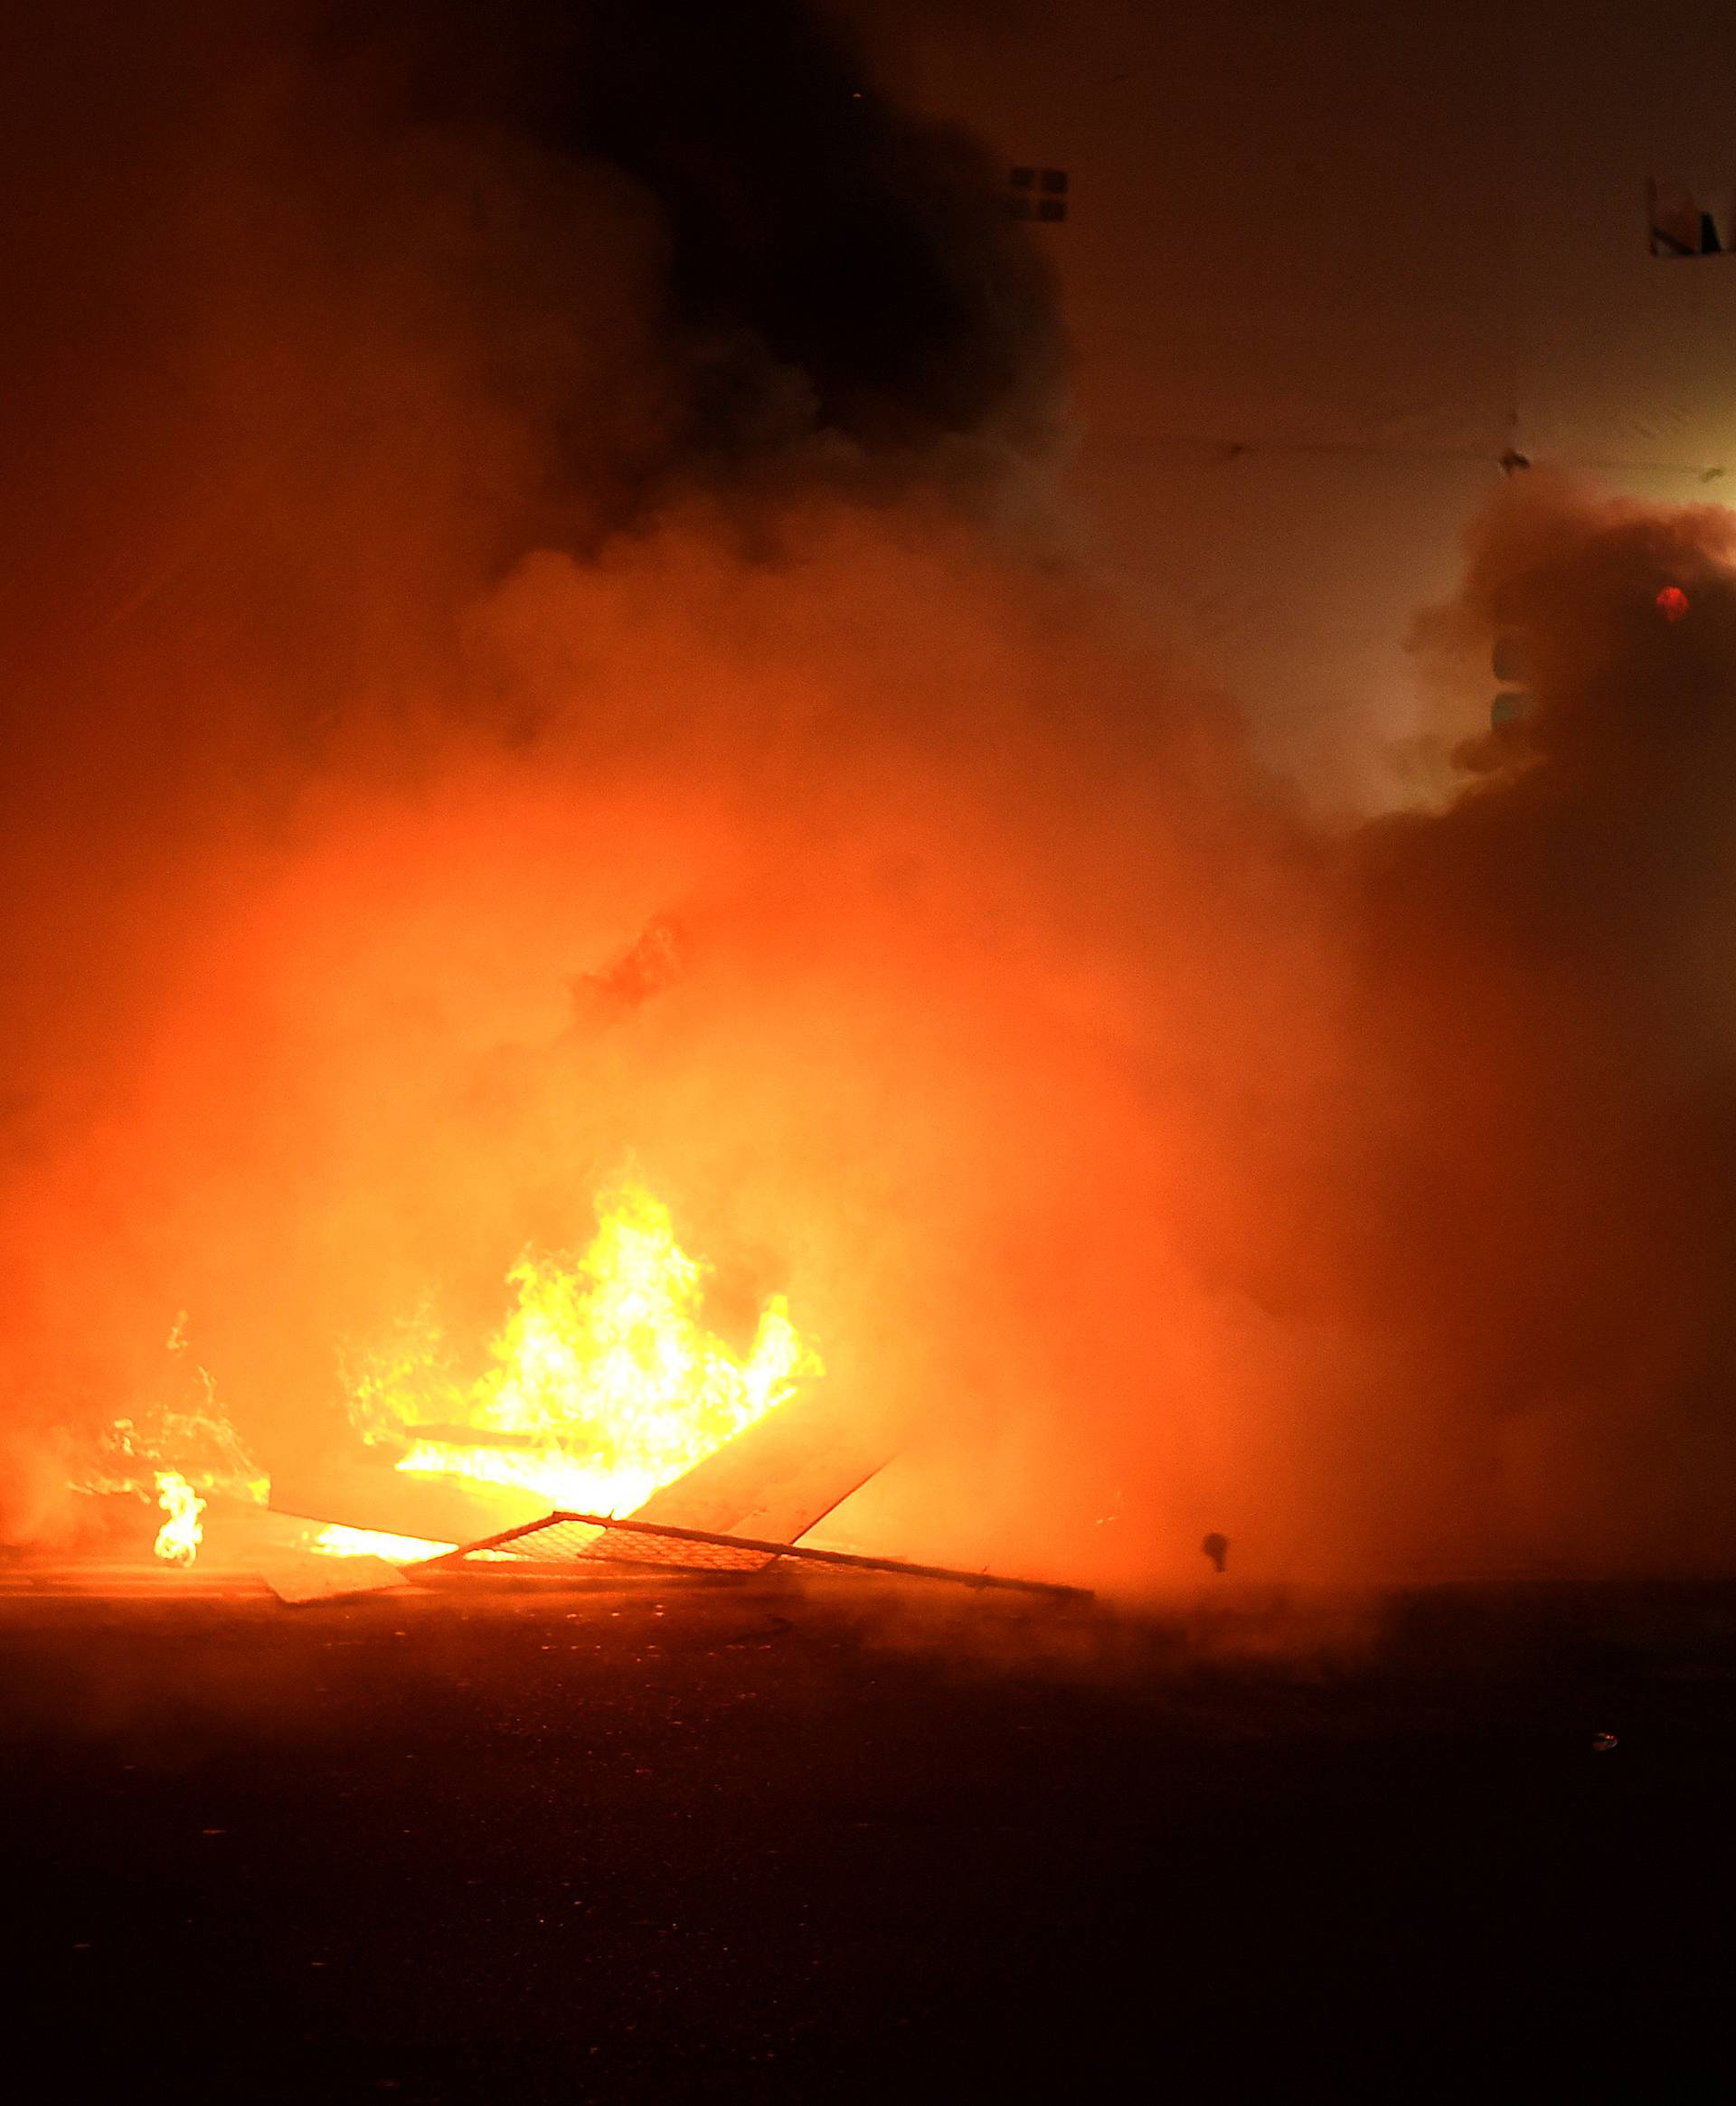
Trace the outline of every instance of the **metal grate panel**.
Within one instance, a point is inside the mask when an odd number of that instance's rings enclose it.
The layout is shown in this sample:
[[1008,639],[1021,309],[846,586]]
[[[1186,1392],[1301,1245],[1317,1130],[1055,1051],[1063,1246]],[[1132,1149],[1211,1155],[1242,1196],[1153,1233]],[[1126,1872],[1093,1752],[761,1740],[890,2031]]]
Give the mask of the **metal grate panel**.
[[756,1548],[676,1538],[628,1526],[607,1526],[555,1515],[479,1544],[462,1547],[448,1563],[566,1566],[580,1563],[630,1563],[668,1570],[703,1572],[756,1572],[774,1562],[774,1554]]
[[461,1548],[458,1557],[485,1559],[491,1562],[568,1563],[586,1555],[603,1532],[592,1525],[552,1516],[509,1532],[505,1537],[489,1539],[486,1544]]
[[543,1519],[461,1547],[441,1558],[428,1561],[425,1571],[503,1563],[573,1570],[586,1563],[618,1563],[675,1572],[747,1572],[760,1571],[779,1560],[901,1577],[950,1582],[978,1589],[1011,1590],[1056,1600],[1090,1601],[1090,1591],[1060,1583],[1031,1581],[851,1553],[838,1552],[649,1522],[556,1511]]
[[776,1555],[758,1549],[654,1535],[628,1526],[607,1529],[582,1555],[595,1559],[645,1563],[685,1570],[725,1572],[755,1572],[773,1563]]

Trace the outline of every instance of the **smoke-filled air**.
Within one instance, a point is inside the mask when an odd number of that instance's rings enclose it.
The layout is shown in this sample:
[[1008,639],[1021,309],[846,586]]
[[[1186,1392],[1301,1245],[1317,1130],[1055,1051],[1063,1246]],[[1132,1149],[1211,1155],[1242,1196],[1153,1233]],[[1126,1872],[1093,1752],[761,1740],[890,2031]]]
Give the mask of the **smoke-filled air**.
[[[1243,1572],[1302,1580],[1531,1568],[1678,1571],[1729,1563],[1736,1191],[1731,761],[1736,758],[1736,529],[1725,510],[1648,511],[1533,477],[1475,527],[1460,599],[1419,625],[1449,763],[1429,807],[1337,825],[1254,755],[1232,702],[1184,684],[1097,580],[1057,488],[1068,434],[1064,316],[982,148],[892,104],[844,30],[788,0],[671,15],[658,6],[136,9],[78,0],[14,14],[5,33],[0,651],[5,722],[0,1527],[14,1542],[89,1541],[92,1490],[132,1471],[177,1523],[173,1471],[212,1496],[355,1450],[381,1412],[411,1425],[476,1408],[521,1440],[547,1402],[509,1353],[573,1314],[605,1336],[600,1244],[640,1235],[710,1384],[705,1426],[644,1421],[667,1466],[804,1383],[898,1451],[848,1523],[863,1548],[1136,1589],[1196,1578],[1203,1535],[1225,1533]],[[1490,732],[1488,660],[1499,639],[1529,699]],[[146,1428],[196,1423],[198,1454],[157,1452]]]

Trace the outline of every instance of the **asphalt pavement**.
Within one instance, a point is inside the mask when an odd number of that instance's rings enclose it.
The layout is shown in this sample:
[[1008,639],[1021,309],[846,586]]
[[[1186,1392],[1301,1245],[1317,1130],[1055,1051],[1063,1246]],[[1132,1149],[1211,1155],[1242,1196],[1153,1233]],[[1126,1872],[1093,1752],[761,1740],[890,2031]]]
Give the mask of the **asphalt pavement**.
[[259,1592],[136,1582],[71,1589],[15,1574],[0,1598],[0,1810],[16,2066],[48,2073],[15,2097],[390,2102],[999,2098],[1726,2099],[1732,2090],[1731,1898],[1736,1893],[1736,1588],[1720,1587],[1450,1589],[1308,1601],[1221,1591],[1132,1614],[839,1579],[515,1591],[484,1586],[286,1608]]

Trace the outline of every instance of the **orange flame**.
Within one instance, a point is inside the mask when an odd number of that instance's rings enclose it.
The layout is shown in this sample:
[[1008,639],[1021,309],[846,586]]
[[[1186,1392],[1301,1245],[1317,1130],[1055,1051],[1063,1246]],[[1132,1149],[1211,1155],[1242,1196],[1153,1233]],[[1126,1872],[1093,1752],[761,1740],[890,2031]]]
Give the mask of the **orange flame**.
[[165,1516],[153,1544],[156,1557],[173,1564],[192,1565],[203,1538],[204,1494],[218,1494],[237,1505],[264,1505],[270,1481],[251,1458],[219,1402],[213,1378],[205,1367],[191,1365],[185,1311],[177,1315],[165,1342],[173,1370],[166,1391],[141,1401],[137,1415],[114,1419],[69,1483],[74,1491],[99,1496],[124,1494],[149,1501],[154,1494]]
[[[489,1346],[487,1371],[467,1385],[454,1382],[436,1332],[364,1369],[353,1383],[351,1409],[364,1439],[409,1438],[411,1445],[396,1467],[410,1473],[449,1475],[532,1487],[556,1505],[597,1512],[627,1512],[824,1371],[818,1355],[798,1336],[781,1295],[766,1299],[750,1347],[741,1355],[701,1324],[704,1268],[678,1247],[668,1210],[643,1189],[628,1186],[601,1209],[597,1238],[577,1261],[528,1252],[509,1270],[517,1306]],[[439,1421],[439,1438],[417,1434]]]

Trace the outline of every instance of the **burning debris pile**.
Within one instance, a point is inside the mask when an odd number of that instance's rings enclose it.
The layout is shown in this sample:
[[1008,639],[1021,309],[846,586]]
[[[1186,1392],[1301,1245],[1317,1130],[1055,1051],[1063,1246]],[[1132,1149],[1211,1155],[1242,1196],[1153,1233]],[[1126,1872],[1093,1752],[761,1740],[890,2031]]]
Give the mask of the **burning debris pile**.
[[[798,1539],[878,1466],[864,1463],[861,1440],[788,1407],[825,1373],[819,1355],[797,1334],[781,1294],[760,1308],[750,1345],[742,1355],[701,1322],[703,1268],[677,1246],[669,1213],[648,1192],[626,1185],[600,1204],[596,1240],[577,1261],[525,1253],[508,1274],[517,1308],[488,1345],[486,1371],[468,1380],[426,1306],[391,1349],[354,1355],[349,1375],[350,1414],[362,1441],[408,1479],[394,1503],[376,1482],[353,1472],[347,1495],[364,1513],[375,1502],[406,1510],[401,1493],[445,1487],[439,1512],[465,1513],[467,1497],[479,1526],[505,1486],[536,1517],[464,1544],[320,1519],[316,1490],[307,1515],[319,1524],[311,1548],[333,1558],[370,1559],[429,1573],[637,1567],[686,1573],[758,1572],[784,1559],[834,1569],[958,1580],[976,1587],[1031,1584],[800,1545]],[[294,1512],[246,1457],[202,1369],[203,1411],[163,1414],[148,1440],[121,1420],[103,1440],[105,1465],[74,1479],[74,1489],[147,1498],[154,1488],[165,1516],[154,1554],[165,1563],[192,1566],[203,1540],[206,1501],[178,1466],[197,1471],[205,1490]],[[788,1540],[741,1536],[697,1524],[766,1514],[769,1495]],[[185,1317],[177,1318],[171,1351],[186,1352]],[[756,1443],[741,1437],[757,1427],[771,1431]]]
[[[645,1190],[627,1185],[601,1203],[596,1239],[577,1261],[527,1251],[510,1270],[517,1308],[487,1346],[486,1372],[467,1379],[426,1303],[412,1325],[398,1327],[391,1347],[350,1355],[347,1405],[359,1439],[416,1483],[453,1479],[470,1491],[504,1485],[525,1496],[539,1514],[564,1504],[628,1514],[824,1373],[818,1355],[797,1336],[782,1296],[769,1296],[744,1355],[702,1327],[703,1267],[677,1246],[668,1212]],[[73,1488],[90,1494],[156,1496],[166,1516],[154,1549],[167,1563],[191,1565],[198,1551],[206,1501],[193,1485],[261,1505],[271,1490],[218,1405],[210,1373],[199,1368],[200,1403],[157,1411],[148,1430],[123,1418],[102,1438],[100,1463],[73,1478]],[[455,1546],[331,1523],[315,1545],[326,1553],[426,1558]],[[184,1311],[168,1338],[171,1355],[188,1353]]]
[[[648,1192],[628,1185],[603,1201],[596,1239],[578,1260],[526,1251],[508,1273],[517,1307],[487,1346],[486,1371],[467,1378],[426,1301],[413,1322],[394,1327],[392,1345],[346,1355],[347,1408],[360,1440],[414,1481],[456,1478],[467,1488],[507,1485],[530,1497],[539,1512],[565,1504],[627,1514],[824,1373],[819,1355],[797,1335],[782,1295],[769,1296],[743,1355],[702,1327],[703,1267],[677,1246],[668,1212]],[[73,1478],[75,1490],[157,1497],[166,1516],[156,1554],[172,1563],[191,1564],[202,1537],[200,1488],[263,1504],[271,1488],[219,1407],[209,1371],[196,1369],[200,1402],[156,1412],[148,1428],[123,1418],[101,1440],[101,1462]],[[334,1552],[407,1550],[423,1557],[448,1545],[329,1525],[317,1547]],[[188,1353],[184,1311],[168,1338],[172,1355]]]
[[218,1402],[214,1382],[208,1369],[192,1364],[185,1310],[178,1314],[165,1341],[172,1371],[137,1415],[117,1419],[98,1439],[92,1458],[71,1476],[69,1489],[88,1496],[135,1497],[155,1502],[165,1516],[153,1544],[155,1556],[174,1566],[193,1564],[203,1538],[203,1517],[212,1497],[239,1506],[261,1506],[269,1494],[269,1479],[249,1455]]

